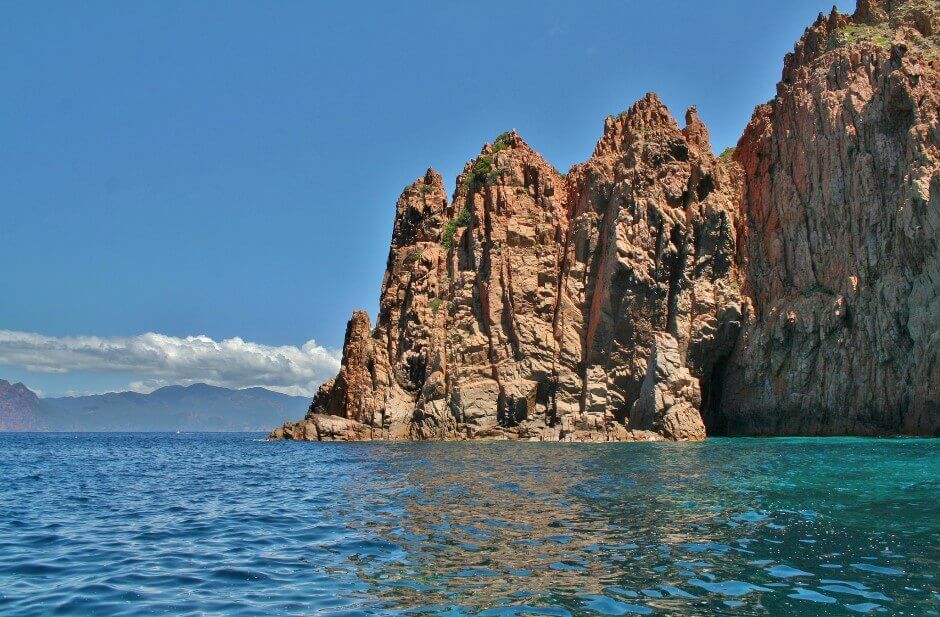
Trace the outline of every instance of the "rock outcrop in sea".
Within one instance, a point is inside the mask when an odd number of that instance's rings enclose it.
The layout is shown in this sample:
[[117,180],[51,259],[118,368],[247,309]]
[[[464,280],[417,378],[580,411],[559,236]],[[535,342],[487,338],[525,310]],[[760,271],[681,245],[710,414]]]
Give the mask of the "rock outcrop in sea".
[[940,429],[940,132],[940,1],[861,0],[854,15],[821,14],[788,56],[775,98],[757,109],[732,156],[715,157],[706,128],[692,107],[681,127],[655,94],[649,94],[618,117],[609,117],[591,158],[562,176],[514,131],[500,135],[465,166],[452,199],[433,169],[408,186],[399,198],[377,322],[373,329],[367,314],[357,310],[347,326],[341,372],[320,388],[305,419],[274,430],[270,438],[318,440],[405,439],[517,439],[578,441],[701,440],[708,434],[936,434]]

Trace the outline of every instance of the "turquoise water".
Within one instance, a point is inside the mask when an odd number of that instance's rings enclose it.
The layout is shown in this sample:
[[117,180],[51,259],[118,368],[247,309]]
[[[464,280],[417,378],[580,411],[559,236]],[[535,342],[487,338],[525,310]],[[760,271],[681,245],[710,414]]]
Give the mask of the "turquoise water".
[[266,443],[257,435],[194,434],[1,434],[0,439],[0,614],[171,614],[476,615],[767,614],[848,615],[863,611],[910,615],[939,613],[940,441],[845,439],[715,439],[699,444],[362,443],[358,444]]

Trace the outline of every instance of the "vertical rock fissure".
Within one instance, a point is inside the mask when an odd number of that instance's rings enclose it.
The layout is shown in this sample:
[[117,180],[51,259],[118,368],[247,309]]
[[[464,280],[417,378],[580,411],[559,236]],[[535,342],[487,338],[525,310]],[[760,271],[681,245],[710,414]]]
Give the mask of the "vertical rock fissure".
[[590,159],[561,176],[513,131],[499,136],[464,167],[450,203],[438,175],[430,171],[404,190],[398,204],[376,328],[371,332],[367,315],[357,311],[349,322],[339,375],[321,386],[304,421],[284,425],[273,436],[301,439],[420,438],[498,438],[578,440],[699,439],[708,434],[940,434],[940,256],[940,150],[938,146],[940,3],[920,0],[865,0],[854,15],[821,15],[787,56],[774,99],[759,107],[730,157],[713,155],[707,129],[691,107],[682,129],[652,92],[618,116],[608,117]]

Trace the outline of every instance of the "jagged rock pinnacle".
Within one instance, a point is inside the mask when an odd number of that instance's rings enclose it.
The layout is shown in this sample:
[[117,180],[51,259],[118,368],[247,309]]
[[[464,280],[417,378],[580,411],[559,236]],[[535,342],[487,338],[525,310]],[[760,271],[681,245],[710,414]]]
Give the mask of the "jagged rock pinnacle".
[[692,106],[682,128],[652,91],[617,117],[609,117],[591,158],[562,177],[513,130],[498,136],[465,166],[452,202],[433,168],[401,192],[374,330],[365,312],[355,311],[348,325],[340,373],[321,387],[305,420],[275,430],[272,439],[518,439],[584,441],[702,439],[707,434],[938,434],[940,427],[940,350],[938,220],[940,161],[936,148],[940,86],[936,56],[939,9],[917,0],[861,0],[854,15],[822,14],[788,53],[774,100],[757,108],[729,162],[714,158],[707,129]]

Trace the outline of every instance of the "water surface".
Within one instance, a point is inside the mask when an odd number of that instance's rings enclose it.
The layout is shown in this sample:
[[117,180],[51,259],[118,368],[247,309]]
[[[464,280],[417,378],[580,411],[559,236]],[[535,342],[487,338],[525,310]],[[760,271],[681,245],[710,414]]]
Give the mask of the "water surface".
[[714,439],[702,444],[376,443],[330,444],[261,441],[258,434],[0,434],[0,615],[71,614],[540,615],[709,614],[938,614],[940,538],[940,441],[848,439]]

